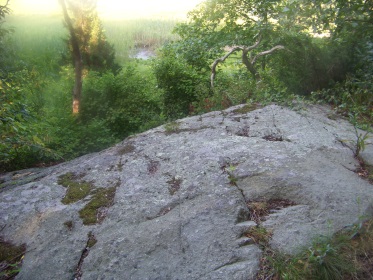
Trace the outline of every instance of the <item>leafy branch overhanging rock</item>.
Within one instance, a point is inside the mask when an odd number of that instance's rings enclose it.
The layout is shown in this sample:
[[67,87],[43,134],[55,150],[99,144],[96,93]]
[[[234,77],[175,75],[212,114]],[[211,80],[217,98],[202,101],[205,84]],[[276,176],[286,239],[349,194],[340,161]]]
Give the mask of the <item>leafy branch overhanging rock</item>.
[[[260,76],[255,67],[256,62],[259,57],[268,55],[272,53],[277,50],[285,49],[284,45],[277,45],[267,51],[263,51],[257,54],[251,59],[251,52],[259,46],[261,42],[261,38],[260,36],[255,44],[251,46],[235,46],[226,54],[222,57],[215,60],[211,67],[211,76],[210,80],[211,84],[211,88],[214,89],[214,82],[216,75],[216,68],[219,63],[223,63],[229,56],[238,51],[242,51],[242,62],[250,73],[251,73],[253,77],[256,81],[260,81]],[[250,58],[247,56],[250,52]]]

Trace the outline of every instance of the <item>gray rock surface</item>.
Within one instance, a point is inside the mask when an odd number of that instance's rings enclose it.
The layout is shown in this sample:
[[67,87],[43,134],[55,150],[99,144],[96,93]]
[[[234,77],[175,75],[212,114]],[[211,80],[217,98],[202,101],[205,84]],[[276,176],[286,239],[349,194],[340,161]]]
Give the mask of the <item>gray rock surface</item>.
[[[259,268],[260,248],[245,237],[244,232],[256,224],[249,219],[250,213],[245,201],[276,199],[290,199],[295,205],[273,212],[262,225],[274,233],[270,242],[273,247],[288,253],[294,253],[318,235],[332,233],[356,221],[363,215],[372,215],[373,189],[371,184],[352,171],[360,166],[351,149],[356,138],[353,127],[343,119],[328,118],[332,112],[325,106],[309,106],[296,110],[272,105],[248,113],[238,110],[243,106],[233,107],[227,110],[183,119],[174,124],[159,127],[129,138],[109,149],[49,168],[20,171],[1,175],[0,206],[0,234],[18,244],[26,242],[27,248],[21,272],[16,279],[34,280],[73,279],[80,261],[81,279],[163,279],[254,279]],[[117,187],[113,205],[102,210],[101,222],[93,225],[84,225],[78,213],[88,203],[90,196],[74,203],[65,205],[61,201],[66,193],[66,188],[58,184],[58,177],[70,172],[81,176],[79,180],[91,182],[98,188]],[[372,162],[372,145],[368,145],[363,154],[366,161]],[[94,235],[97,242],[93,247],[87,246],[89,234]],[[85,247],[88,254],[81,258]]]

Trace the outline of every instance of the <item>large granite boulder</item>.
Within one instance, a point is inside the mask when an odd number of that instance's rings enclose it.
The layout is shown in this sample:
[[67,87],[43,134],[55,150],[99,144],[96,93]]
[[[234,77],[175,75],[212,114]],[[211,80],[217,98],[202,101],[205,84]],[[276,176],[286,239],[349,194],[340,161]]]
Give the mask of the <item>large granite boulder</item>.
[[[189,279],[255,279],[262,251],[245,233],[257,225],[257,221],[250,221],[248,202],[278,200],[290,202],[286,207],[272,211],[260,225],[272,232],[270,246],[287,253],[294,253],[318,235],[333,233],[367,215],[372,215],[373,186],[355,172],[360,164],[353,154],[356,137],[354,129],[347,121],[335,116],[326,106],[304,106],[296,110],[272,105],[251,111],[248,106],[236,106],[224,111],[186,118],[131,137],[109,149],[49,168],[25,170],[1,175],[0,204],[0,227],[3,238],[27,246],[22,268],[16,279],[32,280],[69,279]],[[372,163],[372,145],[368,145],[362,156]]]

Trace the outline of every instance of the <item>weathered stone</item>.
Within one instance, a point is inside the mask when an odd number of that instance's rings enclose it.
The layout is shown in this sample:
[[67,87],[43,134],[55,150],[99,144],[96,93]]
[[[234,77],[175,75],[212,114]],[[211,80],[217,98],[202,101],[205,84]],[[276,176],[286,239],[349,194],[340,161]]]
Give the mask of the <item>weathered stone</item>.
[[[356,137],[353,127],[344,119],[328,118],[331,112],[328,108],[320,106],[308,106],[297,111],[273,105],[255,110],[238,110],[240,105],[221,112],[215,112],[179,120],[174,130],[162,126],[132,137],[109,149],[49,168],[1,175],[2,187],[0,195],[0,225],[4,238],[16,244],[27,243],[27,250],[18,279],[72,279],[80,274],[82,279],[255,279],[262,250],[243,234],[255,226],[255,222],[248,221],[249,213],[246,201],[281,199],[292,201],[296,204],[270,213],[262,225],[273,233],[270,244],[277,249],[291,253],[310,243],[315,236],[334,232],[356,221],[363,215],[372,215],[373,186],[353,171],[360,166],[351,149],[342,144],[348,142],[353,146]],[[85,226],[78,213],[92,200],[93,193],[68,205],[62,202],[67,188],[58,184],[58,179],[68,172],[81,175],[80,181],[90,182],[99,190],[117,186],[113,203],[98,211],[97,223]],[[363,154],[367,162],[373,158],[368,147]],[[93,235],[98,242],[88,247],[88,237]]]

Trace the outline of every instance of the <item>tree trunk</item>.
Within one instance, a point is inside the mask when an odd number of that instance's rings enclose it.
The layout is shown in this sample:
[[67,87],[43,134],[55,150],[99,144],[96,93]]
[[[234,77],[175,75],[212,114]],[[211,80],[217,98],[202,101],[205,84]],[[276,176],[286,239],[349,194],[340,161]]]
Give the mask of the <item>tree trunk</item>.
[[82,93],[82,84],[83,64],[79,44],[79,42],[75,33],[71,19],[68,14],[66,5],[65,0],[59,0],[62,8],[65,21],[70,34],[70,38],[72,47],[72,55],[74,62],[75,82],[73,90],[73,104],[72,108],[73,110],[73,114],[75,115],[79,114],[80,110],[80,105]]
[[252,75],[255,80],[258,81],[260,80],[260,77],[254,66],[249,60],[247,55],[249,50],[246,48],[242,50],[242,61],[245,66],[247,69]]

